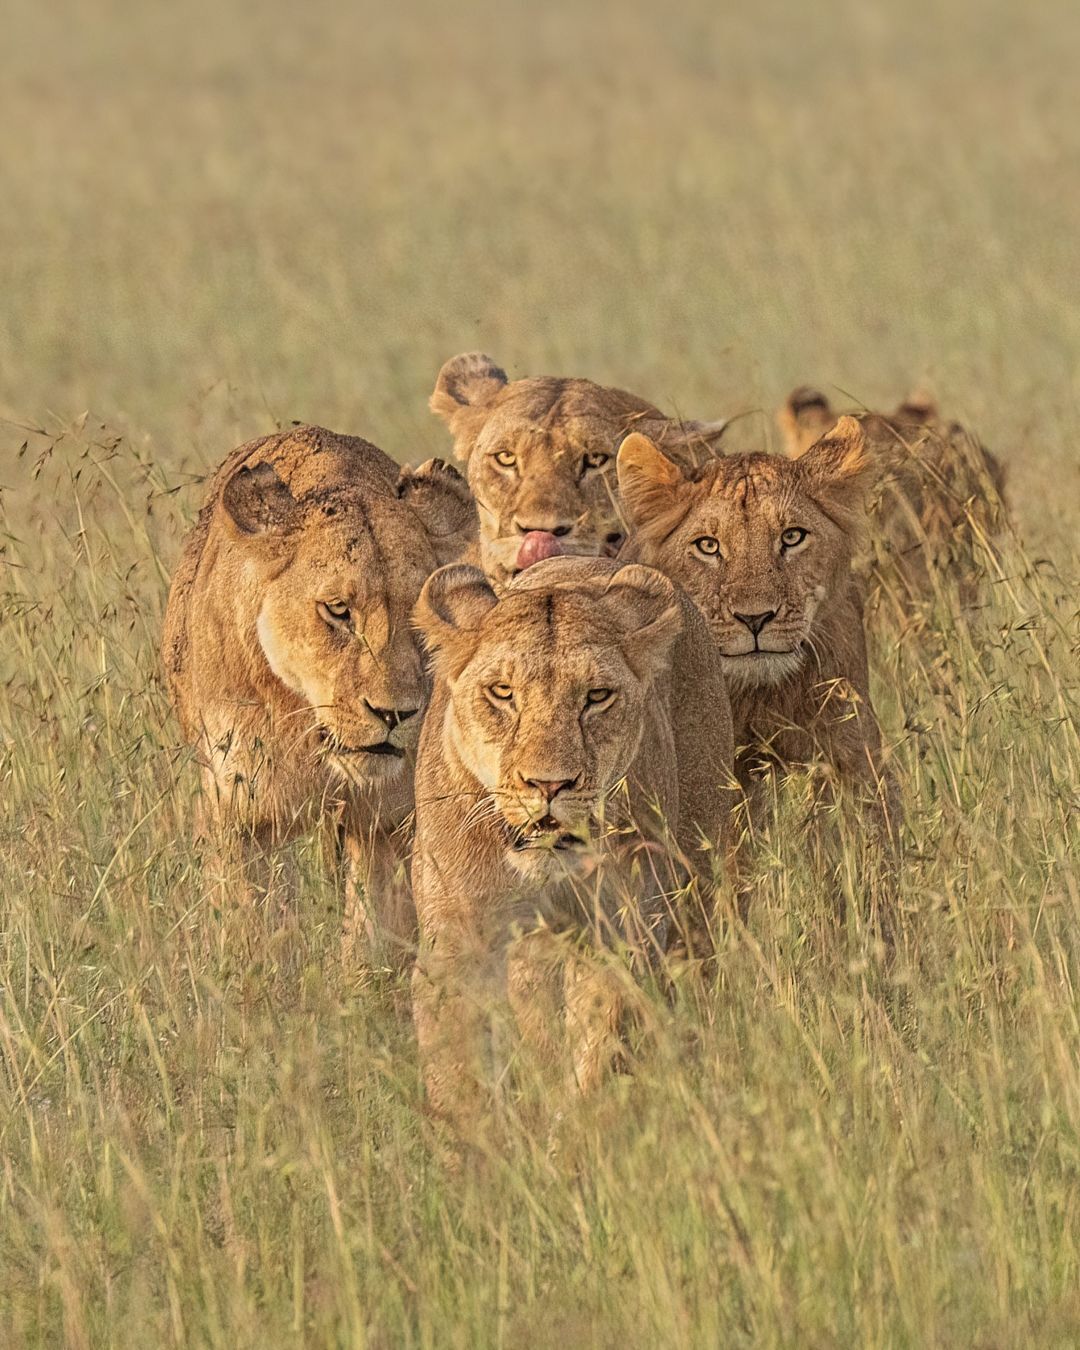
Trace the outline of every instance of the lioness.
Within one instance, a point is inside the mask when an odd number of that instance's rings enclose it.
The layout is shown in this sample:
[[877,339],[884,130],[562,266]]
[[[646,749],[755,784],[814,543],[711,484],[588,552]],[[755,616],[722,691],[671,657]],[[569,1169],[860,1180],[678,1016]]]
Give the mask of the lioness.
[[665,416],[641,397],[586,380],[545,377],[508,380],[504,371],[485,353],[465,353],[448,360],[440,372],[428,405],[452,432],[456,456],[465,462],[467,479],[479,506],[480,538],[476,560],[497,584],[505,584],[514,574],[550,552],[550,538],[558,539],[562,554],[614,556],[623,540],[613,470],[618,441],[637,427],[686,462],[711,452],[727,423],[682,422]]
[[[731,802],[731,724],[720,664],[700,614],[654,569],[602,559],[558,558],[534,565],[499,596],[481,570],[464,564],[437,571],[425,585],[414,618],[434,658],[434,690],[418,753],[413,884],[420,924],[421,953],[413,978],[415,1020],[432,1108],[462,1125],[482,1110],[487,1013],[496,997],[508,995],[523,1031],[554,1055],[553,1029],[541,1011],[555,928],[578,929],[600,941],[616,936],[645,951],[665,944],[671,892],[686,878],[686,867],[672,871],[671,836],[677,841],[675,857],[700,874],[709,873],[708,842],[724,845]],[[563,943],[564,1001],[578,1086],[592,1087],[615,1049],[620,981],[586,971]]]
[[[900,602],[927,596],[933,569],[957,578],[964,602],[975,599],[980,551],[992,546],[1007,523],[1004,466],[962,425],[942,418],[935,403],[922,393],[913,393],[890,414],[855,413],[867,437],[867,451],[875,473],[870,495],[870,515],[875,524],[872,543],[879,576],[894,590],[893,578],[900,580]],[[837,417],[824,394],[807,386],[794,390],[776,416],[790,456],[799,456],[835,424]]]
[[633,434],[620,446],[617,465],[621,497],[633,529],[623,555],[657,567],[684,589],[702,611],[720,653],[734,716],[737,776],[749,794],[766,763],[804,764],[822,753],[840,775],[869,789],[891,837],[897,825],[895,799],[882,769],[880,735],[871,702],[860,582],[851,569],[864,511],[864,490],[872,469],[866,454],[864,431],[855,419],[846,417],[796,459],[764,454],[729,455],[684,472],[643,435]]
[[[269,847],[310,829],[330,812],[339,814],[352,876],[345,921],[349,940],[376,927],[392,942],[411,943],[414,920],[406,886],[394,883],[403,858],[396,830],[412,809],[412,754],[427,697],[427,680],[409,617],[426,577],[475,535],[475,511],[461,475],[435,460],[417,470],[401,469],[373,444],[316,427],[303,427],[245,444],[232,453],[214,475],[197,522],[188,535],[174,575],[164,622],[163,652],[168,684],[184,734],[199,753],[205,785],[201,825],[224,847],[237,845],[245,865],[265,860]],[[358,886],[371,898],[373,914],[361,909]]]

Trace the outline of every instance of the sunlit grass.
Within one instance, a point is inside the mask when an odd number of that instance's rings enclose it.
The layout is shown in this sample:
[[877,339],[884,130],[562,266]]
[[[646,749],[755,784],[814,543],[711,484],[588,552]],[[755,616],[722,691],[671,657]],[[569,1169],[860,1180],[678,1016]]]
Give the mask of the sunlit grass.
[[0,1305],[17,1341],[82,1344],[413,1343],[423,1344],[692,1343],[930,1344],[1038,1340],[1075,1330],[1080,1190],[1077,847],[1076,615],[1067,584],[1010,547],[977,615],[960,615],[947,589],[906,627],[876,618],[877,697],[905,799],[909,840],[896,952],[890,964],[859,916],[864,843],[843,820],[834,871],[822,877],[801,824],[808,784],[786,784],[779,823],[758,853],[759,888],[747,927],[727,931],[715,985],[655,1000],[635,1076],[616,1080],[562,1124],[558,1153],[511,1116],[502,1151],[480,1170],[446,1175],[423,1103],[404,989],[379,988],[357,998],[337,965],[341,904],[313,845],[299,848],[302,883],[295,910],[215,910],[204,897],[189,831],[196,777],[167,708],[154,650],[164,584],[160,560],[180,522],[161,475],[128,442],[87,424],[32,442],[22,463],[52,447],[27,495],[34,510],[6,521],[8,576],[3,608],[4,923],[0,959],[4,1171],[0,1199]]
[[[1080,957],[1076,393],[1080,354],[1075,259],[1075,6],[867,5],[651,6],[409,7],[131,6],[112,0],[98,18],[71,4],[24,6],[5,23],[0,91],[6,182],[0,203],[0,501],[0,1323],[4,1345],[822,1346],[1073,1345],[1080,1336]],[[297,417],[368,435],[402,458],[448,453],[424,400],[444,358],[479,345],[516,373],[579,373],[619,383],[691,417],[743,412],[748,446],[768,442],[772,407],[804,381],[880,407],[924,379],[1006,461],[1022,534],[988,570],[981,609],[963,612],[947,583],[913,614],[885,598],[871,617],[876,699],[904,797],[907,843],[892,961],[861,922],[865,848],[851,819],[837,820],[823,874],[803,818],[814,784],[794,775],[755,860],[759,885],[747,924],[726,930],[714,985],[653,998],[638,1063],[562,1122],[559,1150],[510,1111],[500,1153],[455,1176],[444,1169],[423,1101],[404,987],[356,990],[338,965],[341,901],[312,843],[296,849],[301,886],[292,910],[212,908],[190,833],[197,777],[168,707],[155,655],[168,575],[200,493],[194,480],[236,443]]]

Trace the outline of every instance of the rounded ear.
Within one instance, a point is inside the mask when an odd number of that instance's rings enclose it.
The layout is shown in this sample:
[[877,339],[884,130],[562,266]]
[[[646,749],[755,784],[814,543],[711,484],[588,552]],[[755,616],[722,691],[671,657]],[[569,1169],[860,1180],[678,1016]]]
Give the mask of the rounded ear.
[[897,408],[894,415],[897,419],[916,422],[922,424],[938,420],[940,415],[936,400],[926,389],[915,388]]
[[464,478],[455,468],[438,457],[416,467],[406,466],[401,469],[397,485],[397,494],[417,515],[429,537],[440,565],[456,561],[478,534],[478,518],[475,502]]
[[225,510],[239,530],[248,535],[279,534],[289,529],[295,519],[297,504],[288,487],[279,477],[272,465],[263,462],[252,466],[242,465],[227,481],[222,492],[221,500]]
[[829,432],[795,460],[796,470],[807,493],[818,502],[832,519],[844,529],[857,533],[866,525],[865,507],[866,493],[877,470],[867,453],[866,435],[858,419],[852,416],[843,416]]
[[479,568],[464,563],[441,567],[426,580],[413,612],[413,624],[423,635],[425,643],[452,676],[463,668],[471,652],[476,631],[489,611],[497,604],[498,600],[489,580]]
[[621,500],[630,524],[637,528],[671,512],[675,508],[677,491],[683,480],[682,471],[647,437],[638,431],[627,436],[620,445],[617,457],[617,473]]
[[659,571],[641,564],[631,563],[623,566],[613,573],[593,579],[583,587],[595,596],[595,609],[618,633],[624,659],[642,680],[652,680],[668,664],[673,644],[683,628],[680,599],[674,584]]
[[429,404],[433,412],[447,421],[461,406],[476,406],[490,402],[507,382],[507,375],[486,353],[473,352],[459,354],[445,363],[439,373]]
[[776,416],[777,424],[784,439],[786,453],[793,458],[803,453],[837,421],[825,394],[810,386],[800,386],[791,392]]
[[816,483],[841,485],[846,484],[855,485],[872,468],[866,453],[866,435],[857,417],[846,415],[840,418],[827,434],[819,439],[799,456],[797,461],[805,478]]

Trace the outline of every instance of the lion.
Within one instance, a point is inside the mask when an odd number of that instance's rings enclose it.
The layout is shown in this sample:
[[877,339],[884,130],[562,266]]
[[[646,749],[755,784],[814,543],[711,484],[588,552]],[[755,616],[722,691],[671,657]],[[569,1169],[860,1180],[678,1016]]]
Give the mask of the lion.
[[[897,595],[901,607],[932,595],[934,573],[955,577],[963,604],[974,604],[985,557],[1009,523],[1005,470],[1000,461],[960,424],[943,418],[934,401],[922,392],[914,392],[890,414],[855,413],[865,433],[875,479],[870,495],[870,517],[874,521],[873,554],[879,584]],[[789,456],[799,456],[835,424],[837,417],[824,393],[803,386],[793,391],[776,416]]]
[[187,536],[173,579],[162,632],[167,682],[183,733],[199,754],[204,788],[199,827],[216,841],[219,861],[237,851],[249,878],[266,868],[271,848],[320,826],[329,814],[338,821],[350,870],[345,930],[349,952],[363,933],[370,943],[402,950],[414,941],[414,918],[407,888],[398,880],[404,861],[400,828],[412,811],[412,758],[430,686],[409,616],[428,574],[462,551],[476,531],[475,510],[461,475],[439,461],[401,470],[382,450],[362,439],[308,425],[247,443],[231,453],[213,476],[198,520]]
[[769,765],[801,765],[823,758],[837,776],[868,796],[887,838],[895,843],[898,815],[896,793],[883,765],[880,733],[871,700],[861,581],[851,569],[865,518],[864,493],[873,472],[863,429],[855,418],[845,417],[797,458],[763,454],[727,455],[690,472],[680,468],[644,435],[633,433],[620,447],[617,466],[621,498],[632,529],[623,556],[656,567],[685,590],[702,613],[720,654],[734,719],[736,774],[752,808],[762,771]]
[[486,1014],[493,1002],[508,997],[521,1030],[549,1063],[559,1054],[543,991],[559,980],[577,1088],[590,1090],[616,1052],[621,981],[580,961],[558,930],[631,945],[644,959],[664,949],[671,925],[671,895],[695,876],[706,884],[727,843],[733,794],[731,724],[721,665],[701,616],[667,579],[653,569],[600,558],[557,558],[534,565],[500,593],[478,568],[462,564],[437,571],[424,586],[414,617],[434,661],[434,690],[418,753],[413,881],[422,949],[413,977],[414,1014],[429,1098],[436,1113],[461,1126],[483,1114]]
[[442,366],[428,406],[448,427],[479,508],[480,538],[475,560],[499,586],[544,553],[534,552],[537,536],[556,537],[564,555],[615,556],[623,538],[614,474],[614,459],[620,438],[635,428],[643,431],[685,463],[712,454],[727,422],[685,422],[666,417],[651,404],[633,394],[577,378],[524,378],[511,381],[490,356],[476,352],[457,355]]

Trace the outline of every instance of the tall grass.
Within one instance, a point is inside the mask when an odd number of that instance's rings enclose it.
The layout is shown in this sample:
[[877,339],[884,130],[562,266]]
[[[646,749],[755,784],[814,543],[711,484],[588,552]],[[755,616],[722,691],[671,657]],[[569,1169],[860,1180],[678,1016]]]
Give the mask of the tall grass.
[[[0,567],[0,1325],[5,1345],[1073,1345],[1080,1336],[1080,1124],[1076,480],[1075,160],[1072,65],[1080,24],[1066,5],[804,6],[769,0],[751,16],[691,2],[674,17],[640,4],[359,10],[323,0],[306,7],[75,5],[16,7],[5,35],[0,250],[10,266],[0,314]],[[772,406],[797,381],[829,382],[874,405],[925,375],[1007,460],[1023,536],[988,573],[983,609],[962,613],[948,585],[905,619],[884,605],[872,621],[876,698],[903,792],[908,837],[896,958],[885,963],[857,919],[862,846],[844,821],[836,871],[822,877],[800,819],[812,785],[799,775],[783,785],[780,821],[758,852],[759,886],[748,923],[727,933],[715,985],[656,1002],[655,1032],[636,1070],[569,1115],[558,1154],[520,1125],[483,1169],[445,1172],[425,1113],[404,991],[390,986],[358,996],[337,965],[341,903],[310,845],[297,849],[302,885],[293,910],[211,910],[190,833],[196,776],[164,698],[155,654],[167,576],[199,494],[192,481],[236,442],[295,416],[370,435],[401,456],[446,452],[422,402],[445,356],[482,345],[515,371],[578,371],[617,381],[693,416]]]

